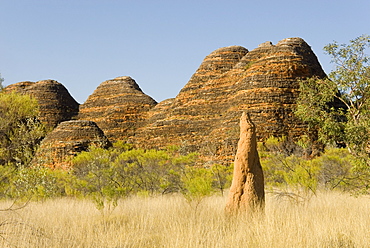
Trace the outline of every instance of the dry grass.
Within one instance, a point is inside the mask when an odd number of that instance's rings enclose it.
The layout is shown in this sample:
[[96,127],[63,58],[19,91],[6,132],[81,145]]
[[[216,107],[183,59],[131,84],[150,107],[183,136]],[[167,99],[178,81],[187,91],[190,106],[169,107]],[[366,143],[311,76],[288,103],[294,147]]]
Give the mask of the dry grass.
[[[225,198],[215,196],[203,200],[197,208],[191,206],[180,196],[168,196],[148,198],[135,197],[122,201],[112,213],[103,215],[88,201],[64,198],[42,202],[31,202],[22,210],[0,212],[0,247],[159,247],[217,247],[221,248],[232,247],[369,247],[370,241],[370,199],[366,197],[355,198],[347,195],[332,192],[314,197],[305,205],[294,203],[276,198],[271,195],[267,196],[265,213],[264,217],[249,218],[245,217],[229,218],[224,215]],[[8,207],[10,202],[0,202],[1,209]]]

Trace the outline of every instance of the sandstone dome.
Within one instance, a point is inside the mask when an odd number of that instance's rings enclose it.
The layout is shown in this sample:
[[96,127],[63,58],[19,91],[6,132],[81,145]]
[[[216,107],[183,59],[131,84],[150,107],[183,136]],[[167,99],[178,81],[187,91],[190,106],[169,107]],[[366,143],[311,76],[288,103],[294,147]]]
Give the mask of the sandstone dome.
[[142,92],[138,84],[131,77],[125,76],[106,81],[100,84],[97,88],[80,107],[79,119],[93,121],[102,129],[110,141],[124,140],[133,135],[136,129],[141,126],[146,117],[146,113],[158,103],[149,96]]
[[99,147],[108,148],[111,144],[106,137],[103,132],[93,121],[74,120],[66,121],[61,123],[43,139],[32,163],[34,164],[47,166],[53,168],[69,168],[71,164],[70,158],[72,158],[80,152],[88,150],[89,146],[93,145]]
[[281,41],[275,45],[268,41],[263,43],[258,47],[250,51],[240,46],[234,46],[218,49],[207,56],[185,86],[166,109],[166,115],[156,115],[162,118],[153,118],[142,128],[136,134],[133,140],[139,147],[154,148],[169,145],[178,145],[187,151],[196,151],[209,159],[216,160],[227,158],[232,159],[233,154],[235,154],[238,134],[238,121],[242,112],[248,113],[257,127],[257,138],[261,141],[273,136],[286,136],[294,139],[305,133],[305,125],[295,117],[294,112],[299,91],[299,80],[315,76],[321,78],[326,76],[310,46],[302,38],[289,38]]
[[79,105],[64,86],[60,83],[54,80],[44,80],[36,82],[31,82],[29,81],[12,84],[4,88],[5,92],[15,91],[24,94],[28,94],[37,99],[39,104],[40,111],[39,118],[42,122],[48,126],[53,128],[63,121],[71,120],[73,118],[78,115]]

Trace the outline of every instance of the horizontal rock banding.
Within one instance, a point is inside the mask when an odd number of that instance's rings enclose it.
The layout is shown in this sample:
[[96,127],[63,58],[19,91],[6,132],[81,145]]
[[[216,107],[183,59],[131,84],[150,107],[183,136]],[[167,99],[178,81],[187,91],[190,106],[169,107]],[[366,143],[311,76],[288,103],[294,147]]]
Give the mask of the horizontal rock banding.
[[[143,148],[160,148],[170,145],[178,145],[186,152],[197,151],[208,159],[224,162],[226,160],[231,162],[236,150],[239,117],[244,111],[249,113],[257,127],[257,140],[264,140],[271,136],[287,136],[294,139],[305,133],[305,125],[295,117],[294,112],[299,91],[299,80],[315,76],[322,79],[326,76],[310,46],[302,38],[287,38],[274,45],[270,42],[263,43],[257,48],[251,51],[241,46],[231,46],[218,49],[209,54],[176,97],[158,103],[145,94],[131,77],[120,77],[103,82],[99,86],[80,107],[77,119],[95,122],[104,132],[110,141],[125,140]],[[24,82],[8,86],[8,90],[26,91],[38,98],[43,118],[52,125],[75,117],[78,107],[63,91],[59,83],[49,80],[35,83]]]
[[104,148],[108,148],[111,144],[106,137],[101,129],[92,121],[76,120],[61,122],[53,131],[49,133],[41,143],[40,147],[33,161],[34,164],[47,166],[53,168],[68,168],[72,165],[70,159],[82,151],[87,151],[90,145]]
[[106,81],[100,84],[93,94],[89,96],[85,103],[80,106],[79,119],[94,121],[104,132],[111,141],[124,140],[133,135],[136,129],[145,121],[147,112],[157,104],[155,100],[143,93],[135,81],[130,77],[119,77],[112,80]]
[[[154,119],[144,127],[138,130],[134,140],[139,146],[156,147],[171,144],[187,146],[189,151],[197,151],[217,159],[232,158],[236,148],[238,133],[238,120],[240,115],[244,110],[249,112],[257,127],[257,135],[259,140],[265,139],[273,135],[278,136],[284,135],[293,137],[297,137],[303,134],[304,125],[294,116],[294,110],[299,91],[299,80],[313,76],[326,77],[315,55],[305,41],[299,38],[290,38],[280,41],[277,45],[273,45],[269,42],[262,44],[257,48],[249,52],[244,48],[237,46],[218,49],[206,57],[196,72],[166,110],[166,115],[162,119],[158,118]],[[153,139],[152,143],[147,141],[148,137]]]
[[65,121],[73,119],[78,114],[79,108],[79,104],[75,100],[69,93],[67,89],[60,83],[54,80],[42,80],[44,81],[33,82],[29,82],[29,81],[17,83],[7,86],[4,90],[9,92],[11,91],[15,91],[19,93],[28,94],[38,100],[40,111],[39,118],[43,123],[52,128],[56,127],[59,123]]

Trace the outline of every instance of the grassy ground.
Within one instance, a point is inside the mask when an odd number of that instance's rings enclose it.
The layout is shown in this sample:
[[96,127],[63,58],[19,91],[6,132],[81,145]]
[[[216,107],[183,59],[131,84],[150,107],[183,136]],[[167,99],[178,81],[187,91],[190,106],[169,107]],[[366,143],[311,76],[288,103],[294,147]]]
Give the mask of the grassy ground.
[[[224,214],[225,197],[213,196],[205,199],[198,205],[188,203],[182,196],[169,196],[144,198],[134,197],[120,202],[113,212],[107,210],[103,213],[95,208],[94,204],[89,201],[63,198],[39,202],[31,202],[25,208],[15,211],[0,211],[0,247],[139,247],[217,247],[221,248],[232,247],[369,247],[370,241],[370,197],[355,198],[345,194],[331,192],[320,194],[304,204],[294,202],[268,194],[266,200],[265,217],[248,218],[246,217],[230,218]],[[7,208],[11,203],[2,201],[0,205],[1,210]]]

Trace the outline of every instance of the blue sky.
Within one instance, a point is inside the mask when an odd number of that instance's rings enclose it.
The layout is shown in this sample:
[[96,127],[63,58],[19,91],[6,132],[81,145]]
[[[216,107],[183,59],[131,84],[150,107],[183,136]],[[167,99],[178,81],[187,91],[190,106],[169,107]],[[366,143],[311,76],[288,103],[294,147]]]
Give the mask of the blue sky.
[[218,48],[233,45],[240,45],[252,50],[265,41],[271,41],[275,44],[282,39],[292,37],[301,37],[312,47],[327,74],[332,68],[329,57],[323,53],[322,48],[333,40],[344,43],[363,34],[370,34],[370,0],[312,0],[308,1],[292,0],[219,1],[185,0],[181,1],[103,0],[0,0],[0,72],[6,85],[22,81],[37,81],[47,79],[53,79],[65,85],[71,94],[78,102],[83,103],[101,82],[120,76],[132,76],[144,92],[159,101],[176,96],[198,67],[206,55]]

